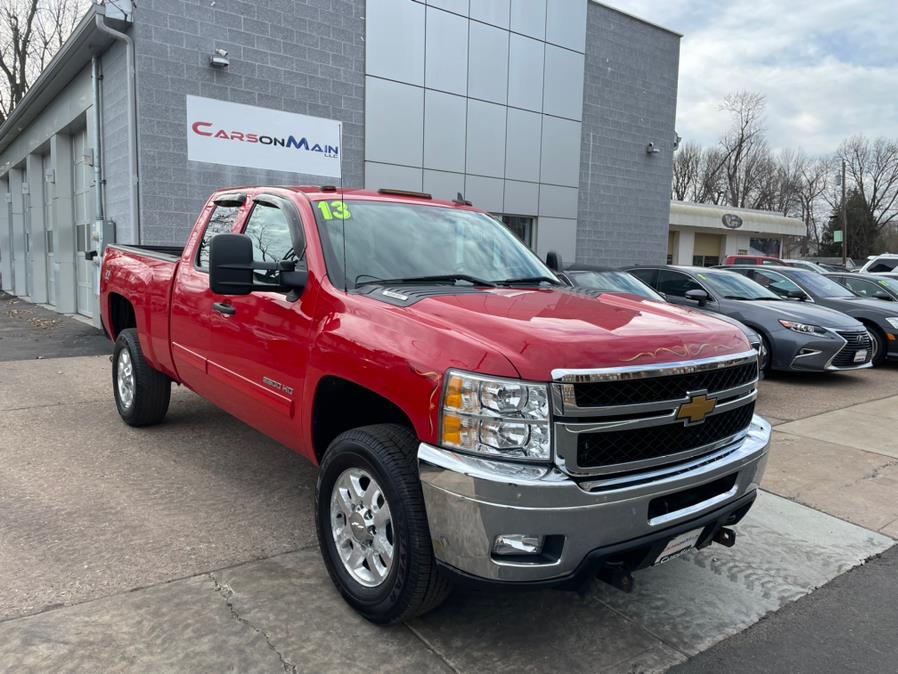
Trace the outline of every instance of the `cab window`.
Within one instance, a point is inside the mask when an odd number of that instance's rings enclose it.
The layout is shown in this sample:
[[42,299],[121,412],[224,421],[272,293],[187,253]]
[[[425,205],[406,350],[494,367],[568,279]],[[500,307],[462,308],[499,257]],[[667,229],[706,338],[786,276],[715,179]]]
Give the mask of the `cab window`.
[[196,268],[201,271],[208,272],[210,243],[213,236],[222,233],[228,233],[232,232],[238,215],[240,210],[240,206],[216,206],[211,215],[208,222],[198,249],[196,261]]
[[789,292],[797,292],[806,295],[802,289],[791,280],[780,274],[768,271],[755,269],[752,272],[751,278],[761,285],[781,297],[788,297]]
[[[287,217],[281,209],[271,205],[256,202],[248,219],[244,234],[251,239],[253,247],[253,258],[255,262],[275,263],[283,261],[294,261],[298,259],[295,252],[292,234]],[[273,284],[277,282],[278,272],[273,270],[255,270],[254,274],[256,281],[263,284]]]
[[693,279],[684,273],[668,270],[661,270],[659,273],[658,284],[657,288],[660,292],[670,296],[685,297],[687,292],[691,290],[703,290],[702,286]]

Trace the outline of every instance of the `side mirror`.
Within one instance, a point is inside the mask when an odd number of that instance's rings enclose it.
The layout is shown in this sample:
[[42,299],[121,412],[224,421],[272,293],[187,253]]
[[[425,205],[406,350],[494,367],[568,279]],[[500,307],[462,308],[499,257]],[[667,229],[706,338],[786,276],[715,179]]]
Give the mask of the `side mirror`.
[[559,272],[563,271],[563,262],[560,254],[555,251],[549,251],[546,256],[546,264],[548,268],[554,272]]
[[885,291],[876,291],[873,296],[874,298],[887,301],[894,301],[894,298]]
[[[304,268],[295,269],[295,264],[289,261],[265,263],[253,261],[253,242],[246,234],[217,234],[211,239],[209,268],[210,272],[210,287],[213,293],[232,296],[247,295],[254,291],[262,291],[291,292],[287,299],[293,302],[300,297],[308,282],[308,271]],[[277,272],[271,276],[274,283],[256,282],[253,271],[262,271]]]
[[707,292],[703,289],[694,289],[686,291],[685,296],[688,299],[697,302],[699,306],[703,306],[711,299]]
[[210,273],[210,286],[213,293],[223,295],[249,295],[253,290],[253,248],[251,239],[247,236],[242,234],[222,233],[211,238],[209,267]]
[[803,291],[796,289],[785,290],[785,296],[789,299],[793,299],[803,301],[807,298]]

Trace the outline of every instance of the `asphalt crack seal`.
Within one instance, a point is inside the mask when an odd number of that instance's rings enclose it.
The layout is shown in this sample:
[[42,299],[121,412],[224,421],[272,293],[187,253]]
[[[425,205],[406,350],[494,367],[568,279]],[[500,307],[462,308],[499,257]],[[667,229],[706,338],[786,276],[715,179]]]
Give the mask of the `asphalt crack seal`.
[[279,659],[284,670],[288,674],[297,674],[297,669],[296,665],[287,660],[274,644],[270,634],[266,631],[256,626],[251,622],[240,615],[230,598],[234,595],[233,589],[226,584],[220,583],[212,572],[208,574],[215,591],[223,597],[230,612],[233,618],[240,623],[246,626],[264,638],[269,648]]

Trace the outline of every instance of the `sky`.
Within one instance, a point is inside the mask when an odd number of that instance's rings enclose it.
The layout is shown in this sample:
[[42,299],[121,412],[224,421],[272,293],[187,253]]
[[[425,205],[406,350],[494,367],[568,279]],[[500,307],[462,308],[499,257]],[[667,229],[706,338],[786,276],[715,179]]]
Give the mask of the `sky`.
[[677,122],[677,130],[684,140],[713,145],[728,125],[729,117],[718,108],[725,95],[739,89],[761,93],[767,98],[766,123],[769,143],[773,149],[800,148],[811,154],[831,153],[843,139],[859,132],[872,138],[881,135],[898,138],[898,0],[601,0],[606,4],[683,34],[681,45]]

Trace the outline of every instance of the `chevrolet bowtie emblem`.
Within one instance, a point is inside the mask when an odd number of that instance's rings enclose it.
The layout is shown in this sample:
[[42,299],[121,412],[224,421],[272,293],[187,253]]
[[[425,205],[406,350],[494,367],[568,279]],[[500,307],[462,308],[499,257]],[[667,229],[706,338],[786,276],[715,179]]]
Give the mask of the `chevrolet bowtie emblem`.
[[682,404],[677,411],[677,419],[685,422],[686,425],[696,424],[701,422],[716,408],[717,400],[713,398],[708,398],[705,393],[692,393],[688,402]]

